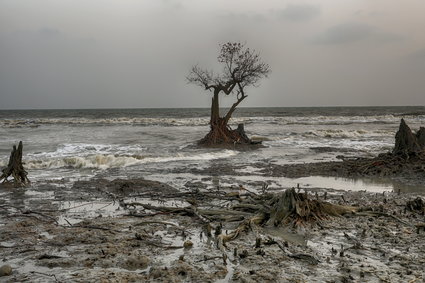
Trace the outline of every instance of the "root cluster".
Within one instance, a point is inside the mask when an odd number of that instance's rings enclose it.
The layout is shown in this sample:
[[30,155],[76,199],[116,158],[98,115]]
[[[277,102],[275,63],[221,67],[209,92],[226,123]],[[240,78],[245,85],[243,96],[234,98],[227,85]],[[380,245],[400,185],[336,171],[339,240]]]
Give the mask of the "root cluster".
[[203,138],[199,142],[200,145],[208,146],[228,144],[232,145],[237,144],[253,144],[253,142],[249,139],[244,130],[243,124],[239,124],[236,130],[231,129],[230,126],[228,126],[223,118],[220,118],[217,123],[212,125],[209,133]]

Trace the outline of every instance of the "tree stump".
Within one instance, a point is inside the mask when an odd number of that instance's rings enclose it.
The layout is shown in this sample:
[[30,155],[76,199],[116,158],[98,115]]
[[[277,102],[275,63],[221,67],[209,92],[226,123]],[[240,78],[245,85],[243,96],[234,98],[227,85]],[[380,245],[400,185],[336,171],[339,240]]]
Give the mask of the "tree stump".
[[244,124],[238,124],[238,126],[236,130],[237,134],[238,133],[242,140],[246,142],[246,141],[251,142],[247,135],[246,134],[244,128]]
[[420,128],[416,134],[416,136],[419,146],[423,149],[425,149],[425,127],[420,127]]
[[409,126],[405,123],[404,119],[401,119],[399,130],[396,134],[395,139],[395,146],[393,151],[393,155],[399,155],[406,158],[420,154],[422,151],[422,149],[418,142],[417,136],[413,134]]
[[30,182],[27,177],[27,173],[23,167],[22,159],[22,155],[23,145],[21,140],[17,148],[14,144],[9,160],[8,164],[6,168],[2,169],[2,174],[0,177],[0,181],[4,180],[3,183],[8,182],[8,177],[12,176],[14,180],[15,187],[27,186]]

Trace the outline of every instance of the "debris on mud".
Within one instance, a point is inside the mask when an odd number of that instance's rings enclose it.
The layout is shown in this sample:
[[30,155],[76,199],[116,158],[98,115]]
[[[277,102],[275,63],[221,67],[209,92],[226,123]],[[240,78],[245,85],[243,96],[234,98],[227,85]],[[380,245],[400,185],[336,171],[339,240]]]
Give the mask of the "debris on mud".
[[[324,281],[334,278],[332,282],[369,281],[401,281],[424,280],[423,271],[425,247],[423,226],[425,222],[423,212],[417,209],[417,204],[423,203],[422,197],[394,193],[374,194],[363,192],[340,192],[320,195],[298,188],[275,193],[268,192],[267,187],[211,190],[201,190],[194,188],[178,190],[162,184],[141,179],[108,181],[103,179],[75,183],[72,189],[89,202],[101,200],[117,204],[115,216],[88,217],[79,221],[58,221],[62,217],[67,217],[68,210],[53,209],[55,200],[45,201],[36,207],[20,207],[3,200],[0,204],[1,227],[0,246],[4,262],[13,269],[12,274],[2,278],[9,281],[70,281],[98,282],[104,280],[158,282],[213,282],[220,280],[227,282],[290,281]],[[148,184],[151,189],[136,189]]]

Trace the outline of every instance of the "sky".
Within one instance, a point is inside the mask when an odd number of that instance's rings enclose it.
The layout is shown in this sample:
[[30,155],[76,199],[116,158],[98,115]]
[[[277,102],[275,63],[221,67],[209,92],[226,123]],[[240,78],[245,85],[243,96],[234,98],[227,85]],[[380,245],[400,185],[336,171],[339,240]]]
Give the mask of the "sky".
[[[219,45],[226,42],[241,42],[260,53],[263,60],[270,65],[272,72],[260,85],[246,89],[248,97],[241,105],[247,107],[356,106],[425,105],[425,1],[421,0],[265,0],[261,1],[234,0],[0,0],[0,109],[95,108],[210,107],[211,94],[198,86],[187,84],[186,77],[193,64],[220,72],[221,68],[217,61]],[[235,97],[222,98],[222,106],[230,105]]]

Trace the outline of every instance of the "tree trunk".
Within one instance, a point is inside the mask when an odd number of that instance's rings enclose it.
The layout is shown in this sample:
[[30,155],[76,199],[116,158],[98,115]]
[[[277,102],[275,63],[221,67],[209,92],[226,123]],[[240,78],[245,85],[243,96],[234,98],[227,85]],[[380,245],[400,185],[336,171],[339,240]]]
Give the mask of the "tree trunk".
[[14,144],[9,160],[8,164],[6,168],[2,169],[2,174],[0,177],[0,181],[3,180],[3,183],[7,182],[7,178],[11,175],[14,179],[14,183],[16,187],[25,186],[30,182],[27,177],[27,173],[23,167],[22,158],[22,154],[23,146],[22,141],[20,141],[17,149]]
[[202,139],[199,142],[200,145],[212,146],[217,145],[224,145],[249,144],[253,143],[246,135],[244,131],[243,126],[239,126],[237,130],[233,130],[229,127],[228,123],[231,115],[236,107],[246,96],[239,100],[235,103],[233,105],[225,117],[220,117],[219,104],[219,90],[215,90],[212,100],[211,109],[210,128],[210,132]]
[[220,115],[219,106],[219,91],[215,90],[214,93],[212,100],[211,109],[211,116],[210,123],[211,127],[219,122]]

